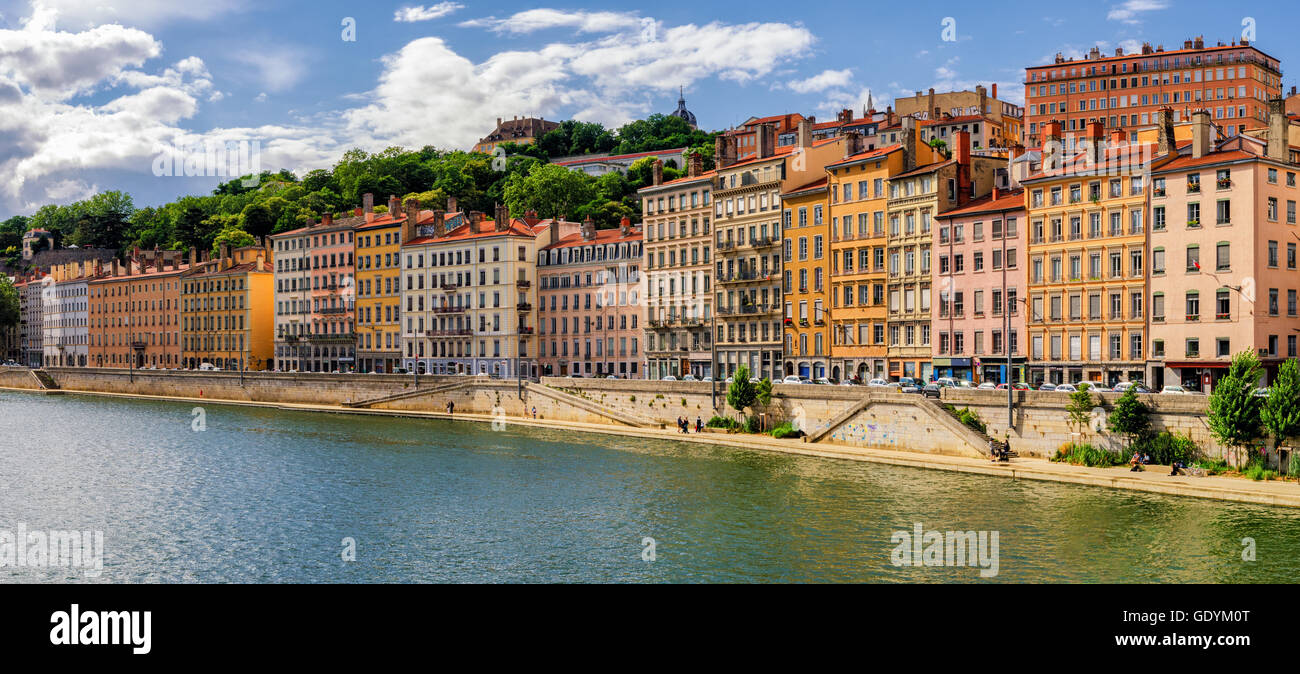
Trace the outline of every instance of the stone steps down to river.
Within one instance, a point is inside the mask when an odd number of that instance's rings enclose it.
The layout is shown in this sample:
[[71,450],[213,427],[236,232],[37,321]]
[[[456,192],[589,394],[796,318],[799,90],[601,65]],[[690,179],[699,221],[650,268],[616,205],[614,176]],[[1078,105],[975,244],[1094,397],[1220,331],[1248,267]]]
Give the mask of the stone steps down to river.
[[489,379],[485,376],[480,377],[476,376],[463,381],[430,388],[420,388],[391,395],[359,401],[345,403],[344,407],[357,408],[368,408],[385,403],[422,396],[448,392],[465,386],[472,383],[484,383]]
[[31,374],[36,380],[40,389],[50,393],[61,393],[59,384],[44,370],[30,370]]
[[960,422],[940,404],[918,395],[869,391],[862,399],[853,403],[835,415],[826,423],[805,434],[804,442],[824,442],[983,458],[987,453],[988,437]]
[[632,413],[620,410],[615,410],[609,407],[547,385],[528,383],[527,390],[531,393],[548,397],[562,404],[568,404],[605,417],[611,420],[630,426],[648,428],[662,428],[666,426],[663,422]]

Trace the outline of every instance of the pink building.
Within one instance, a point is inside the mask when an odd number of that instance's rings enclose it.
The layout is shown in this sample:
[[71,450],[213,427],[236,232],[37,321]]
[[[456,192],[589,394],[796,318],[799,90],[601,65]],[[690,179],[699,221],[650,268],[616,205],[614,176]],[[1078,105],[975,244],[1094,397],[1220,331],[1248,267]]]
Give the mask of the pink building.
[[309,360],[313,371],[347,371],[353,369],[355,362],[355,333],[354,312],[356,295],[354,284],[354,226],[365,221],[359,217],[345,218],[335,222],[327,212],[320,224],[308,230],[310,277],[310,331],[306,336],[310,351]]
[[644,372],[643,355],[640,340],[644,333],[644,308],[639,298],[642,231],[625,218],[618,229],[597,230],[590,219],[583,223],[580,232],[556,239],[540,249],[537,270],[540,285],[538,315],[540,342],[539,364],[542,376],[567,376],[641,378]]
[[1270,128],[1263,138],[1234,136],[1216,145],[1208,112],[1193,114],[1193,139],[1175,158],[1152,171],[1151,232],[1149,236],[1151,339],[1148,379],[1153,386],[1178,385],[1207,392],[1226,371],[1234,353],[1253,349],[1264,363],[1270,381],[1282,359],[1297,356],[1299,271],[1297,267],[1297,213],[1299,165],[1295,163],[1286,135],[1287,126],[1278,98],[1272,107]]
[[[938,234],[934,247],[934,287],[939,301],[932,303],[932,363],[935,376],[1001,383],[1025,380],[1025,357],[1020,345],[1025,333],[1024,315],[1019,309],[1019,300],[1025,297],[1025,271],[1020,264],[1025,254],[1025,197],[1022,189],[1007,190],[995,188],[991,194],[937,216]],[[1008,379],[1008,351],[1012,377]]]

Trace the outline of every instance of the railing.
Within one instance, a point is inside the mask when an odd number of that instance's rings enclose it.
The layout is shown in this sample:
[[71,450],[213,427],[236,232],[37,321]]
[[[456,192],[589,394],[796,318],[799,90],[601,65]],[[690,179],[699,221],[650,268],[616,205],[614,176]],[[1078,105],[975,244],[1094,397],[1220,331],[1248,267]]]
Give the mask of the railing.
[[441,289],[447,292],[452,292],[457,291],[461,288],[460,284],[452,283],[442,284]]
[[448,314],[463,313],[468,309],[462,306],[440,306],[438,307],[434,307],[430,310],[434,313]]
[[524,279],[520,279],[516,281],[516,286],[519,288],[531,288],[531,281]]
[[466,328],[462,328],[460,329],[436,330],[427,330],[425,334],[429,337],[469,336],[473,334],[473,330]]
[[516,305],[517,311],[522,312],[532,311],[532,305],[527,302],[521,302]]

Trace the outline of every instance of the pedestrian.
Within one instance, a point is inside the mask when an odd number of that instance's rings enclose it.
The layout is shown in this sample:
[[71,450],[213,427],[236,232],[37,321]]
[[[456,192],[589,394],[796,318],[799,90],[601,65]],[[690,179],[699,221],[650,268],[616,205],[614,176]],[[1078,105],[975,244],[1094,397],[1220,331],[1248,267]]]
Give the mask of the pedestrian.
[[532,415],[532,416],[535,420],[537,417],[537,409],[534,404],[531,409]]
[[701,417],[697,416],[696,423],[696,432],[701,434],[703,427],[703,423]]
[[446,406],[447,414],[452,415],[454,408],[454,402],[449,399]]

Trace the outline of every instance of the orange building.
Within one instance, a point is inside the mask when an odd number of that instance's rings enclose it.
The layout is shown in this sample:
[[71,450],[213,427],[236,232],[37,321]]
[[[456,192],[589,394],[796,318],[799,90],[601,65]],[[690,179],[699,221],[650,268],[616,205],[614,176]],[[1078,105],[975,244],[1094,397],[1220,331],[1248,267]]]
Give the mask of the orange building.
[[181,346],[179,320],[180,275],[190,267],[182,261],[181,251],[149,251],[142,255],[137,249],[124,265],[114,260],[108,273],[88,282],[89,314],[89,365],[93,367],[124,368],[181,368]]
[[1025,69],[1025,119],[1026,145],[1033,147],[1042,142],[1047,121],[1061,121],[1065,134],[1082,133],[1089,122],[1102,122],[1107,129],[1122,129],[1132,141],[1138,128],[1154,125],[1158,110],[1164,107],[1172,107],[1175,122],[1189,120],[1194,109],[1210,110],[1215,122],[1232,135],[1268,125],[1268,100],[1281,95],[1281,74],[1279,61],[1244,41],[1206,47],[1202,37],[1184,41],[1181,49],[1166,51],[1163,46],[1144,44],[1140,52],[1128,54],[1117,48],[1113,56],[1104,56],[1096,46],[1084,59],[1067,59],[1058,53],[1053,63]]
[[244,247],[231,250],[223,244],[217,258],[199,264],[191,253],[191,266],[180,276],[181,296],[182,364],[188,368],[200,368],[206,365],[228,370],[265,370],[274,368],[274,274],[270,249],[257,246]]
[[784,358],[784,375],[815,379],[829,377],[830,331],[826,321],[829,315],[829,278],[827,262],[830,258],[828,216],[829,207],[827,177],[823,176],[780,195],[785,212],[792,214],[783,230]]

